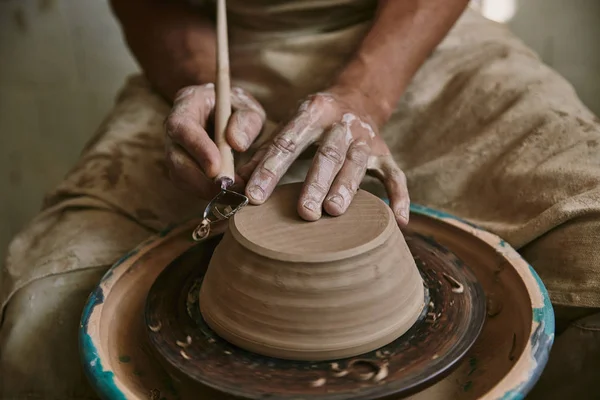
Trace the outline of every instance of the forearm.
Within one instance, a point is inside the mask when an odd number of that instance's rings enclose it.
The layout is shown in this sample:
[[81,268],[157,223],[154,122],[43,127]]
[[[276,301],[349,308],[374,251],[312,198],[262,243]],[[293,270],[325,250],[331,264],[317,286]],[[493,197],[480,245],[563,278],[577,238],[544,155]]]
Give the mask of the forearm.
[[355,91],[369,102],[373,120],[380,126],[389,118],[402,94],[416,72],[429,55],[442,40],[468,5],[468,0],[380,0],[376,16],[371,29],[364,39],[354,56],[333,82],[333,87],[342,91]]
[[163,96],[171,101],[177,91],[186,86],[214,82],[216,66],[215,62],[216,52],[216,43],[214,25],[212,21],[196,9],[182,2],[154,0],[110,0],[113,12],[121,24],[126,41],[133,55],[149,80]]

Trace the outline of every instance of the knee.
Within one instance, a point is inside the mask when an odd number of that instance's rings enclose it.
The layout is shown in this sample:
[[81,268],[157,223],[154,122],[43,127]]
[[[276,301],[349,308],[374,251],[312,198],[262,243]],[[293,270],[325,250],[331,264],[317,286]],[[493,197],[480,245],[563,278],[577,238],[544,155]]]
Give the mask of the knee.
[[576,320],[569,325],[565,331],[556,338],[555,343],[550,355],[549,361],[539,381],[528,397],[532,399],[553,399],[574,398],[581,399],[596,398],[597,388],[597,372],[600,367],[600,309],[571,309],[568,313],[572,315],[584,312],[593,314]]
[[78,329],[81,313],[87,297],[100,279],[105,269],[99,268],[51,276],[34,281],[16,292],[7,304],[0,329],[0,375],[3,381],[0,390],[0,398],[61,398],[65,399],[89,397],[93,399],[93,392],[89,386],[80,366],[78,344]]

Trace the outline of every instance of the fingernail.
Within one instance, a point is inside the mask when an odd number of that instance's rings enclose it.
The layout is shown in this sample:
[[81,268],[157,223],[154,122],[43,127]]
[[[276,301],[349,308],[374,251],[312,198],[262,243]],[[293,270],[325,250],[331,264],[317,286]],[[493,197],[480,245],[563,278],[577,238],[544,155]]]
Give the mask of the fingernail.
[[258,201],[262,201],[265,195],[263,190],[258,186],[253,186],[248,189],[248,193],[251,198]]
[[341,208],[344,204],[343,203],[343,198],[339,195],[333,195],[326,200],[335,204]]
[[237,136],[239,143],[242,148],[246,149],[250,146],[250,142],[249,137],[246,132],[239,130],[237,134]]
[[317,206],[315,202],[310,200],[303,203],[303,207],[311,211],[316,212],[317,208]]
[[407,210],[403,209],[400,209],[396,210],[395,214],[406,221],[408,220],[408,214]]

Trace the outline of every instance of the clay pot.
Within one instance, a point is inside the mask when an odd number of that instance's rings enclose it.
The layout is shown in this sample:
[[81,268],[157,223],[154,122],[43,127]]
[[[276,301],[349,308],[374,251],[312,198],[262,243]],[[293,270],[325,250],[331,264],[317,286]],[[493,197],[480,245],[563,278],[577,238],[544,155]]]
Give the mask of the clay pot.
[[325,216],[317,222],[304,222],[297,216],[296,207],[301,185],[293,184],[279,187],[263,206],[245,208],[232,218],[227,232],[213,255],[200,292],[200,307],[204,320],[219,336],[244,349],[267,356],[289,359],[317,361],[355,356],[384,346],[404,334],[416,321],[424,307],[424,289],[422,279],[390,209],[381,199],[361,190],[346,213],[336,218]]

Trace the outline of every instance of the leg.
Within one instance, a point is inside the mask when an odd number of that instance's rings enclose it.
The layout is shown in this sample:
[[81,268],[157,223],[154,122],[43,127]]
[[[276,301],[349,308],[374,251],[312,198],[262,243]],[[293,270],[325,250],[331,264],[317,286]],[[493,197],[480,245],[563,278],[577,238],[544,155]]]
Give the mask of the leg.
[[63,182],[46,199],[44,209],[11,243],[6,264],[2,271],[0,346],[0,398],[15,399],[29,398],[60,399],[95,398],[80,368],[77,335],[81,313],[87,297],[109,266],[150,234],[201,210],[203,203],[179,191],[170,182],[163,160],[163,121],[170,107],[153,94],[142,79],[133,79],[121,94],[113,111],[84,151],[79,162]]

